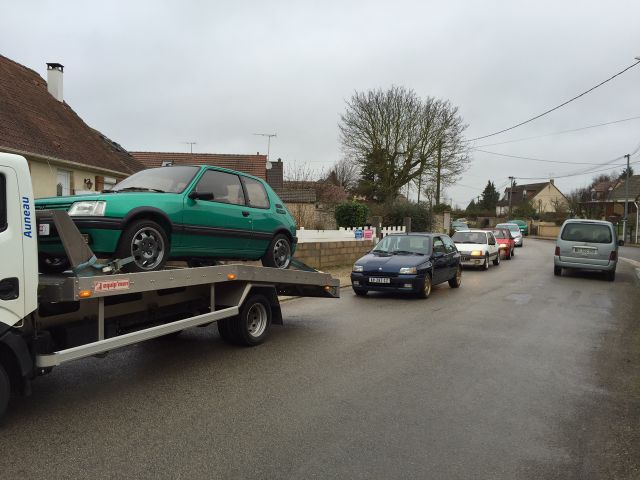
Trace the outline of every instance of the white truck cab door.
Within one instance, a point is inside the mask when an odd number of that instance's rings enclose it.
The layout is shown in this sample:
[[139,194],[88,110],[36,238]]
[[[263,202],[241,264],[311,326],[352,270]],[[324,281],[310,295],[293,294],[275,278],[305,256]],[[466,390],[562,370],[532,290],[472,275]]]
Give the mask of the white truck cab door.
[[37,228],[30,175],[26,160],[22,157],[10,154],[0,153],[0,333],[19,322],[36,308],[38,275],[37,268]]

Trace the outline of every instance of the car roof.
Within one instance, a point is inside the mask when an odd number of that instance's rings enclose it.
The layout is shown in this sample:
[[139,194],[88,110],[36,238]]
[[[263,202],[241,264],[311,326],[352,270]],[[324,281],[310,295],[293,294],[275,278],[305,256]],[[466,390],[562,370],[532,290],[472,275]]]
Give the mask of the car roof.
[[485,233],[488,231],[484,229],[470,229],[468,230],[461,231],[458,233]]
[[587,223],[596,224],[607,225],[612,226],[612,223],[608,221],[601,220],[583,219],[568,219],[564,222],[567,223]]

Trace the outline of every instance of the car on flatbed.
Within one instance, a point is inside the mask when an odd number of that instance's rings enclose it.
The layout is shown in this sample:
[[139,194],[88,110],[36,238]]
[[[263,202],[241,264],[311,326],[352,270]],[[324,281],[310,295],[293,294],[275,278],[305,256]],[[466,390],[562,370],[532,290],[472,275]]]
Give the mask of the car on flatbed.
[[433,286],[447,281],[450,287],[457,288],[461,285],[462,273],[459,253],[450,237],[444,234],[430,233],[409,233],[407,234],[392,234],[385,237],[367,254],[356,261],[352,269],[351,280],[354,293],[359,296],[365,296],[370,291],[378,291],[414,294],[422,298],[428,298]]
[[497,267],[500,263],[500,257],[499,248],[496,239],[491,231],[475,229],[473,230],[456,232],[452,238],[461,254],[461,265],[466,266],[480,267],[484,270],[488,270],[490,262]]
[[[134,258],[126,267],[127,271],[136,272],[160,270],[168,260],[213,261],[217,259],[234,260],[262,260],[263,265],[278,268],[288,268],[296,246],[296,228],[295,221],[277,195],[264,180],[232,170],[207,166],[168,166],[143,170],[127,178],[108,191],[93,195],[55,197],[38,199],[35,204],[37,210],[66,210],[88,242],[94,252],[103,257]],[[39,239],[39,261],[41,273],[54,273],[66,270],[69,265],[56,232],[45,226],[41,228]]]

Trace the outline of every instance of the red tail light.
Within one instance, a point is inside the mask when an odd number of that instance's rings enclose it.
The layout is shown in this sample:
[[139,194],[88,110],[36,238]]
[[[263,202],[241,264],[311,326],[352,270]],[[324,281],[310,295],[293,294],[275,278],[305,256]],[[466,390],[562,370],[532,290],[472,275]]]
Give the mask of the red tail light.
[[609,259],[611,261],[616,261],[617,259],[617,253],[616,251],[612,251],[610,254]]
[[555,248],[555,256],[560,256],[560,248],[561,247],[557,246]]

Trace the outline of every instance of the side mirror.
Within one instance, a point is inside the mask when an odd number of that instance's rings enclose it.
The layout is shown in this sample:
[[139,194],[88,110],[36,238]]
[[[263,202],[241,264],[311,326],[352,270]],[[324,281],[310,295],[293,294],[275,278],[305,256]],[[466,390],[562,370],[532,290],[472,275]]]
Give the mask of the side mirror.
[[193,200],[201,200],[210,201],[214,199],[214,196],[212,192],[198,192],[195,190],[191,191],[187,197]]
[[439,258],[445,255],[443,254],[445,253],[438,251],[437,252],[433,252],[432,257],[433,258]]

